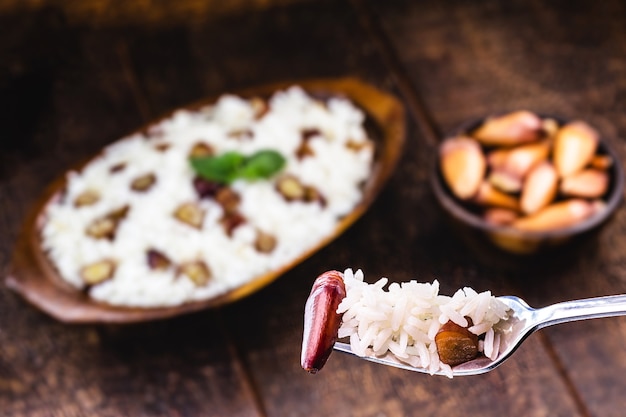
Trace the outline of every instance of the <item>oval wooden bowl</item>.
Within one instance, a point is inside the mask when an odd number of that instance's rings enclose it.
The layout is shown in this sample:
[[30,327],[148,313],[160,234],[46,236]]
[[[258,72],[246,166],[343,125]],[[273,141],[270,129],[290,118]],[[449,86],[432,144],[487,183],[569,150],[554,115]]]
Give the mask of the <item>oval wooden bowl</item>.
[[[71,323],[128,323],[162,319],[234,302],[266,286],[288,270],[312,255],[337,237],[358,219],[372,203],[393,171],[400,156],[405,136],[405,119],[404,108],[397,98],[357,79],[351,78],[338,78],[276,83],[233,92],[242,97],[269,97],[274,91],[298,84],[315,97],[346,96],[366,113],[369,125],[368,132],[376,144],[375,159],[372,174],[364,186],[362,200],[351,212],[340,220],[332,234],[291,262],[273,271],[257,277],[247,283],[216,297],[200,301],[187,303],[174,307],[150,308],[124,308],[95,301],[82,292],[73,288],[63,281],[41,247],[38,223],[43,209],[65,186],[65,175],[49,185],[25,221],[15,248],[6,280],[7,286],[17,292],[29,303],[62,322]],[[214,102],[218,97],[213,97],[183,108],[193,110]],[[170,116],[171,112],[136,131],[143,131],[148,127]]]

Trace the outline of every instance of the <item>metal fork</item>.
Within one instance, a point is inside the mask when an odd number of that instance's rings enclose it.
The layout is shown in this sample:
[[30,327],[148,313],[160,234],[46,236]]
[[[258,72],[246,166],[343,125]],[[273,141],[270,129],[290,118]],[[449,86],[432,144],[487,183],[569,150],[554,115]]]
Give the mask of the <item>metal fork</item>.
[[[538,330],[550,326],[573,321],[626,315],[626,295],[617,295],[562,302],[537,309],[531,307],[523,300],[515,296],[502,296],[497,298],[506,304],[513,312],[501,330],[501,346],[499,356],[494,360],[483,357],[462,364],[452,368],[453,376],[477,375],[491,371],[508,359],[529,335]],[[415,367],[399,361],[393,354],[389,353],[382,356],[376,356],[371,352],[360,358],[373,362],[417,372],[430,373],[427,369]],[[349,344],[338,342],[333,346],[336,350],[356,355],[351,349]],[[442,371],[437,371],[434,375],[445,375]]]

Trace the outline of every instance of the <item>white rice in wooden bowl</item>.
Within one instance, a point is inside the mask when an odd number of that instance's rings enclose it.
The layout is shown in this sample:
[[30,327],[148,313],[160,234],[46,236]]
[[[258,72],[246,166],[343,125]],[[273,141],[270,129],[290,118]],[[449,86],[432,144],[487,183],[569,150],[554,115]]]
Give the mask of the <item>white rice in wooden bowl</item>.
[[[364,129],[365,114],[346,99],[335,97],[322,102],[311,97],[298,86],[276,93],[265,103],[226,94],[214,104],[196,111],[181,110],[149,129],[113,143],[81,170],[68,172],[65,192],[50,202],[43,213],[41,227],[42,245],[61,277],[75,288],[86,291],[92,298],[113,305],[143,307],[171,306],[214,297],[288,263],[332,234],[337,223],[361,201],[363,184],[370,175],[375,147]],[[236,180],[229,187],[237,196],[237,215],[244,219],[229,230],[224,225],[227,207],[211,198],[201,198],[194,186],[195,174],[189,162],[189,152],[201,142],[218,155],[232,150],[247,155],[266,149],[278,151],[286,160],[286,167],[274,178],[255,181]],[[322,196],[316,199],[290,201],[276,189],[278,178],[290,176]],[[94,238],[85,231],[100,219],[108,219],[115,223],[114,237]],[[183,204],[189,204],[201,214],[200,223],[193,227],[173,215]],[[99,266],[111,275],[98,282],[85,282],[85,268],[90,266],[95,275]],[[133,181],[147,177],[149,189],[139,192],[132,189]],[[259,235],[272,236],[272,245],[261,250],[256,247]],[[184,265],[202,265],[186,275]],[[82,197],[89,204],[78,204]],[[153,266],[146,260],[152,255]]]
[[439,294],[439,284],[437,280],[430,283],[420,283],[416,281],[389,284],[387,290],[388,278],[381,278],[373,284],[365,283],[363,271],[346,269],[343,276],[346,288],[346,296],[339,305],[337,312],[343,314],[342,323],[338,333],[339,338],[348,338],[353,352],[359,356],[374,355],[381,356],[389,352],[399,360],[412,366],[426,369],[431,373],[442,371],[452,378],[452,368],[439,360],[435,337],[441,326],[450,320],[462,327],[468,327],[467,317],[471,318],[473,325],[467,329],[480,337],[477,350],[492,360],[497,358],[500,348],[500,335],[494,326],[502,320],[506,320],[508,307],[487,291],[479,293],[468,287],[458,290],[452,297]]

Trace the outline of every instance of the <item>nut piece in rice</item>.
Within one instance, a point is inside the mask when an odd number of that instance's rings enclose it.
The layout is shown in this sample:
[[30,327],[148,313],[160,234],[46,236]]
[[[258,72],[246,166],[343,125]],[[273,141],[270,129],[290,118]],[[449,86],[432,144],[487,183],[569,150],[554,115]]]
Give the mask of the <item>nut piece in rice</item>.
[[174,217],[182,222],[187,224],[195,228],[200,229],[202,225],[205,213],[197,204],[192,202],[180,204],[174,213]]
[[86,266],[81,269],[80,273],[83,280],[87,285],[95,285],[112,278],[115,271],[116,265],[114,261],[107,259],[95,262]]
[[100,195],[97,191],[93,190],[86,190],[80,194],[74,199],[74,203],[75,207],[91,206],[96,203],[100,200]]
[[116,231],[119,224],[127,215],[129,208],[127,205],[118,209],[114,210],[102,217],[93,220],[86,228],[85,233],[90,237],[96,239],[107,239],[112,240],[115,236]]
[[161,252],[154,249],[150,249],[146,251],[146,257],[148,265],[151,269],[156,270],[163,270],[168,268],[171,266],[171,262],[168,257]]
[[133,191],[142,192],[148,191],[156,182],[156,177],[153,173],[149,173],[135,178],[131,183],[131,188]]
[[206,285],[209,281],[211,277],[211,273],[209,269],[206,264],[202,261],[193,261],[181,265],[180,269],[181,273],[188,277],[192,282],[198,286],[202,286]]

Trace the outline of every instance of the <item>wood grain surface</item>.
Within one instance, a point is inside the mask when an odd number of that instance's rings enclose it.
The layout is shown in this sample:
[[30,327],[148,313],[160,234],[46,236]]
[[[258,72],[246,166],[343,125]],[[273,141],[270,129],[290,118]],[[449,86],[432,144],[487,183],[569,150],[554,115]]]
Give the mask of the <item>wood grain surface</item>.
[[118,24],[75,18],[60,4],[28,8],[0,8],[0,110],[4,127],[0,144],[0,272],[4,278],[22,220],[47,184],[71,165],[168,110],[218,93],[287,79],[355,76],[402,97],[408,112],[408,139],[398,169],[369,211],[339,239],[262,290],[234,304],[173,319],[123,326],[63,325],[29,306],[10,290],[0,287],[0,416],[524,416],[622,416],[626,407],[626,317],[558,325],[533,335],[507,363],[488,375],[450,379],[386,368],[335,352],[319,375],[308,375],[299,366],[304,303],[316,276],[327,269],[362,268],[372,281],[384,274],[394,281],[439,279],[444,294],[465,286],[524,297],[535,307],[563,300],[626,292],[626,208],[622,207],[597,237],[564,252],[511,265],[469,248],[446,222],[429,189],[428,177],[438,139],[462,121],[501,109],[524,108],[588,120],[608,138],[626,163],[626,6],[617,0],[599,3],[580,1],[389,1],[348,0],[296,2],[223,15],[171,20],[159,10],[152,21],[128,20]]

